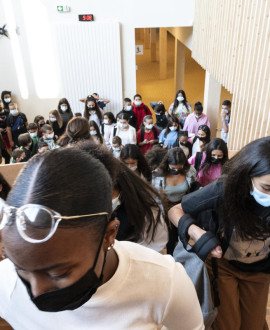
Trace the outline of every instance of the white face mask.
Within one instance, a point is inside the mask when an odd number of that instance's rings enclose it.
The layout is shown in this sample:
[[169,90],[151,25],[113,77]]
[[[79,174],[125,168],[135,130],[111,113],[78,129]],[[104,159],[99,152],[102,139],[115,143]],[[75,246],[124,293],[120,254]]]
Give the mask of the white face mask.
[[68,107],[66,106],[61,105],[60,107],[62,111],[67,111]]
[[120,199],[120,195],[119,194],[116,198],[112,199],[112,211],[113,211],[120,205],[121,205]]
[[149,125],[145,125],[146,129],[151,130],[153,128],[153,124],[147,124]]
[[128,127],[128,124],[121,124],[120,122],[120,126],[119,124],[120,128],[124,129]]
[[104,119],[104,124],[107,124],[105,125],[109,124],[109,120],[108,119]]
[[172,131],[176,131],[178,129],[176,128],[178,127],[172,126],[168,128]]
[[184,97],[180,96],[179,97],[178,95],[177,100],[180,102],[184,101]]
[[33,138],[37,137],[37,132],[33,132],[35,133],[30,133],[30,137]]
[[252,182],[253,186],[253,191],[250,192],[252,196],[253,196],[257,203],[263,206],[264,207],[269,207],[270,205],[270,195],[262,192],[257,189]]
[[56,122],[57,119],[55,118],[50,117],[50,121],[52,122]]
[[131,106],[133,105],[127,105],[126,108],[127,111],[131,111],[133,107]]
[[228,114],[229,112],[226,108],[224,111],[225,114]]
[[130,168],[130,170],[135,171],[137,170],[137,166],[134,166]]
[[196,115],[194,116],[198,119],[202,117],[202,115]]
[[50,134],[46,134],[44,140],[46,139],[47,140],[53,139],[54,135],[54,132]]
[[120,147],[112,147],[113,151],[120,151]]
[[142,101],[134,101],[134,103],[136,106],[140,106],[142,103]]
[[11,98],[4,98],[4,100],[6,103],[10,103],[11,102]]
[[11,115],[15,115],[19,112],[18,111],[17,109],[12,109],[14,110],[10,110]]
[[97,135],[97,132],[95,131],[90,131],[90,135]]

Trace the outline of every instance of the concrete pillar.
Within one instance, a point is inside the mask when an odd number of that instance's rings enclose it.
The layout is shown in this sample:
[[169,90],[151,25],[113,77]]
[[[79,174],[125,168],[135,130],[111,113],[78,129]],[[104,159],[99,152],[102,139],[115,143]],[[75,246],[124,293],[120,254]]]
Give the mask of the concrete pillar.
[[157,61],[156,43],[157,37],[156,28],[151,28],[150,31],[150,48],[151,58],[151,62],[153,62]]
[[160,28],[159,35],[159,59],[160,75],[160,79],[166,79],[167,77],[167,29],[165,28]]
[[144,28],[144,47],[145,49],[149,49],[150,47],[150,31],[149,31],[150,29],[148,28]]
[[185,62],[185,47],[176,37],[175,40],[175,56],[174,75],[174,85],[175,93],[180,89],[184,89],[184,82]]
[[210,123],[211,127],[211,138],[216,137],[216,131],[218,122],[219,114],[220,99],[221,93],[221,84],[216,81],[214,77],[211,76],[209,72],[206,71],[205,78],[204,99],[204,113],[208,116]]

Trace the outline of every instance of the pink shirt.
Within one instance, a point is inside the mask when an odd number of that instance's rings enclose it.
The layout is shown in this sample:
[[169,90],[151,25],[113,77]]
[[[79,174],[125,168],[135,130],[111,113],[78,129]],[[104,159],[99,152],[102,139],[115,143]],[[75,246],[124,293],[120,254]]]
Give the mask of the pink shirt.
[[206,115],[202,113],[202,116],[197,120],[195,116],[195,114],[194,112],[188,116],[185,121],[185,123],[183,129],[184,131],[188,131],[190,133],[194,133],[196,136],[198,133],[198,127],[201,125],[207,125],[210,129],[210,123],[207,116]]
[[[222,169],[222,165],[220,164],[212,164],[208,170],[204,172],[201,170],[200,169],[197,175],[197,180],[203,187],[209,184],[221,176]],[[191,165],[195,166],[195,160],[196,154],[195,154],[189,158],[188,161]],[[204,154],[203,152],[202,158],[201,165],[204,163],[206,156],[205,152]]]

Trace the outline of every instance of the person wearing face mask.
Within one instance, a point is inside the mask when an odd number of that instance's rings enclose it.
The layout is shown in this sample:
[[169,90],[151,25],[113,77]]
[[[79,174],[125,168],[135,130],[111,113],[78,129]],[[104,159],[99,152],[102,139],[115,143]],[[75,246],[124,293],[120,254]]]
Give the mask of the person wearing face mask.
[[231,108],[231,101],[227,100],[225,100],[224,102],[223,100],[221,111],[221,120],[222,126],[221,133],[221,137],[227,144],[228,138],[229,126],[230,122]]
[[114,138],[113,136],[111,150],[112,152],[114,157],[118,159],[120,158],[120,155],[123,148],[122,143],[122,141],[120,137],[119,136],[115,136]]
[[[190,166],[182,149],[177,147],[168,151],[167,155],[163,158],[162,162],[159,167],[163,176],[156,177],[153,183],[154,187],[161,192],[165,194],[168,200],[169,208],[173,207],[172,206],[181,202],[182,197],[190,191],[193,183],[196,179],[196,172],[192,165]],[[177,231],[173,228],[169,228],[169,241],[167,245],[167,253],[172,255],[178,239]]]
[[103,118],[103,112],[99,107],[97,103],[95,98],[91,96],[92,97],[87,97],[85,104],[84,115],[85,118],[89,121],[94,120],[97,124],[99,126],[101,125]]
[[117,117],[122,114],[126,114],[128,116],[128,120],[129,124],[130,125],[136,129],[136,122],[137,122],[135,114],[133,110],[132,102],[130,98],[124,98],[123,103],[123,108],[117,115]]
[[165,129],[160,133],[159,138],[159,143],[162,144],[164,149],[168,149],[168,150],[172,148],[178,137],[179,129],[179,122],[177,118],[175,117],[171,117],[173,118],[169,118],[168,123]]
[[159,130],[159,134],[163,129],[165,129],[168,122],[166,110],[164,105],[161,100],[158,102],[151,102],[150,104],[155,113],[156,119],[155,127]]
[[203,107],[200,101],[194,104],[194,112],[187,117],[185,121],[185,123],[183,129],[184,130],[189,132],[189,134],[193,134],[197,135],[198,133],[198,129],[200,125],[205,125],[209,127],[210,129],[210,123],[207,116],[204,114],[203,113]]
[[25,114],[17,110],[17,105],[18,104],[10,102],[9,105],[10,113],[7,119],[7,133],[9,140],[9,141],[11,148],[16,148],[14,147],[19,146],[18,141],[18,136],[23,133],[24,133],[28,132],[26,128],[28,124],[27,119]]
[[40,139],[39,141],[42,142],[44,142],[48,144],[50,150],[54,149],[59,148],[59,145],[56,145],[56,138],[55,138],[53,130],[51,126],[47,124],[46,123],[43,127],[42,125],[42,131],[43,135]]
[[102,136],[103,136],[107,147],[108,147],[109,150],[111,146],[110,143],[110,137],[112,133],[112,129],[115,127],[116,121],[116,120],[112,112],[106,112],[104,115],[104,119],[102,124],[101,125],[100,129]]
[[203,187],[209,184],[221,176],[223,166],[228,159],[228,151],[226,143],[222,139],[218,138],[214,138],[208,143],[206,147],[206,152],[200,153],[201,155],[196,154],[189,158],[188,162],[195,167],[198,173],[197,178],[198,181]]
[[153,126],[153,120],[152,116],[145,116],[142,123],[140,128],[137,133],[137,142],[139,146],[142,153],[144,154],[149,150],[156,144],[160,141],[158,140],[159,132],[157,128]]
[[38,151],[38,145],[39,139],[37,135],[38,128],[36,124],[37,123],[29,123],[28,127],[27,125],[27,130],[31,138],[32,142],[31,146],[30,147],[31,152],[32,156],[36,154]]
[[58,111],[59,110],[54,109],[49,112],[49,120],[45,123],[48,124],[52,127],[56,141],[64,133],[65,129],[60,115]]
[[201,125],[198,127],[198,131],[197,135],[190,138],[190,141],[192,145],[192,155],[194,155],[199,152],[203,152],[202,151],[206,145],[206,144],[210,142],[211,134],[210,128],[206,125]]
[[174,147],[180,147],[183,151],[186,157],[189,158],[192,153],[192,145],[188,140],[188,132],[186,131],[181,131],[183,130],[179,131],[178,137],[176,141],[173,146]]
[[121,151],[120,155],[120,159],[123,163],[139,176],[150,182],[151,182],[152,177],[151,172],[151,170],[146,160],[139,147],[135,145],[131,144],[126,144]]
[[180,123],[181,127],[183,127],[186,119],[192,112],[192,109],[190,105],[187,101],[185,92],[182,90],[178,90],[176,94],[174,102],[170,105],[168,112],[169,115],[173,117],[177,117]]
[[20,135],[19,134],[18,140],[20,147],[24,152],[25,153],[25,157],[22,160],[22,162],[27,162],[32,156],[31,148],[32,144],[32,140],[29,133],[25,133]]
[[37,115],[34,119],[34,124],[35,122],[38,128],[37,134],[40,139],[42,136],[42,134],[41,129],[44,124],[45,126],[45,120],[43,116],[39,115]]
[[[116,219],[111,220],[112,204],[112,185],[110,176],[103,164],[85,151],[74,148],[62,148],[40,154],[29,161],[13,187],[5,204],[0,205],[6,216],[1,220],[2,237],[7,258],[0,263],[0,315],[15,329],[52,329],[57,326],[67,329],[89,329],[89,319],[91,328],[98,329],[107,329],[112,327],[118,329],[145,329],[166,327],[173,330],[203,329],[203,319],[195,289],[181,264],[174,261],[172,257],[163,255],[132,242],[116,241],[120,222]],[[21,194],[22,188],[26,194]],[[47,229],[40,232],[40,228]]]
[[118,136],[121,138],[123,146],[127,144],[136,144],[137,142],[136,132],[135,128],[130,125],[129,126],[128,118],[129,118],[127,114],[123,113],[117,116],[117,126],[112,128],[112,130],[110,138],[110,144],[112,144],[112,140],[114,136]]
[[134,97],[134,101],[132,105],[133,107],[133,112],[135,113],[136,119],[136,129],[138,130],[140,127],[143,121],[143,118],[147,115],[153,116],[149,108],[142,102],[142,98],[140,94],[136,94]]
[[1,95],[1,99],[3,103],[3,108],[9,112],[9,105],[11,102],[11,91],[2,91]]
[[62,98],[61,100],[60,98],[57,109],[59,113],[60,114],[64,129],[64,131],[66,127],[69,120],[73,118],[73,113],[71,109],[70,105],[67,99],[66,98]]
[[97,144],[105,144],[105,141],[103,137],[100,132],[99,128],[96,122],[94,120],[89,122],[90,130],[90,134],[91,138],[90,140]]
[[[211,263],[214,259],[217,264],[218,275],[215,281],[218,288],[219,302],[217,318],[212,326],[213,330],[242,329],[267,329],[266,316],[270,277],[270,259],[269,255],[270,237],[269,221],[270,217],[270,137],[265,137],[249,143],[224,165],[222,176],[207,186],[183,198],[181,203],[169,211],[169,219],[178,228],[179,238],[187,249],[187,240],[192,239],[195,243],[192,248],[192,253],[196,253],[206,264],[210,278],[214,278]],[[202,225],[200,218],[206,211],[213,215]]]

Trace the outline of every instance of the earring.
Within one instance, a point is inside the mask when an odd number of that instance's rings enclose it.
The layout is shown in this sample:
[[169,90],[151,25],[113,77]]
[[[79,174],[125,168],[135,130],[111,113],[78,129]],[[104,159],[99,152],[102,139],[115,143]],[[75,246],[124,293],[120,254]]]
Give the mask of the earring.
[[112,249],[110,248],[113,248],[114,244],[111,244],[107,249],[108,251]]

